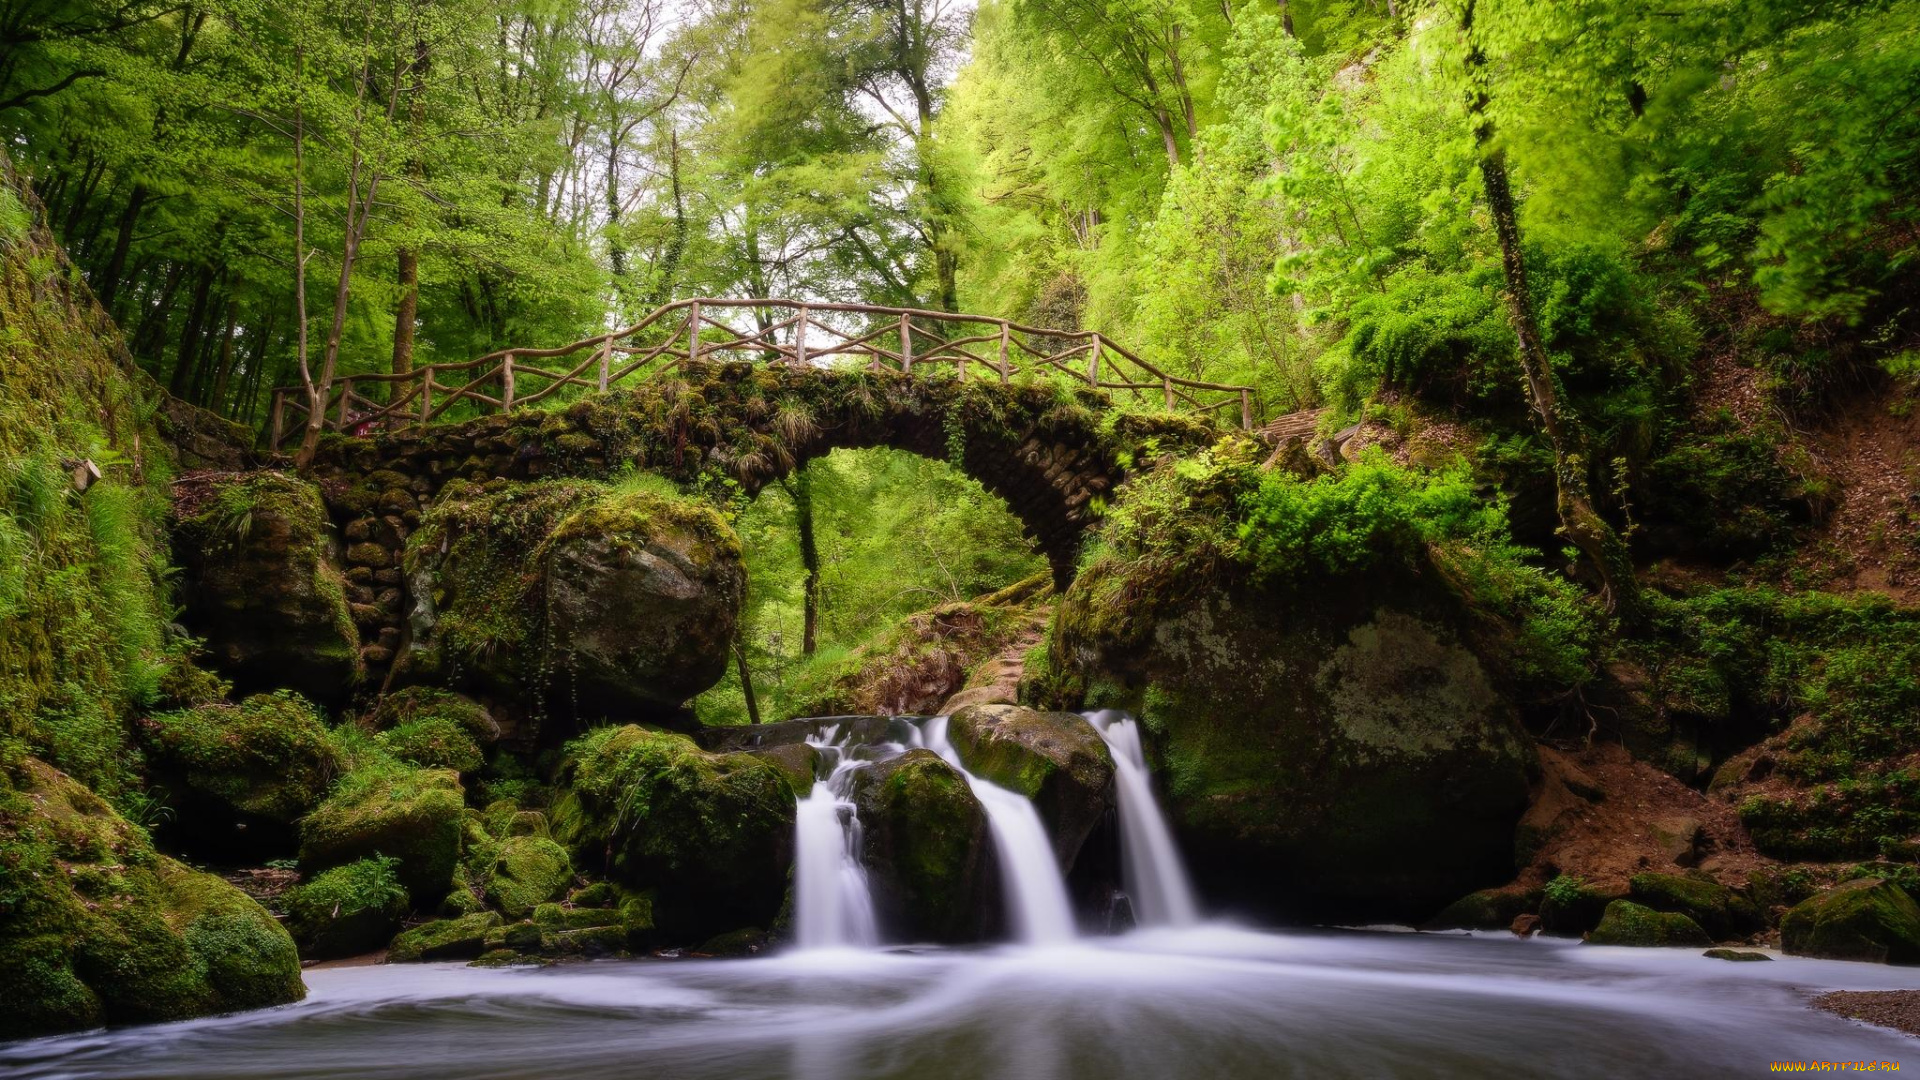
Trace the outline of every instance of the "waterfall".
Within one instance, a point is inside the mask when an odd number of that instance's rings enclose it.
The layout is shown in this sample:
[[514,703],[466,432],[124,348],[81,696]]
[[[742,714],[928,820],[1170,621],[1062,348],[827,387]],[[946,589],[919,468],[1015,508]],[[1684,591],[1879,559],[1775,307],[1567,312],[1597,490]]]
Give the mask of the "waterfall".
[[966,769],[948,738],[948,717],[929,717],[918,731],[921,744],[937,753],[965,777],[987,816],[999,861],[1007,905],[1013,919],[1016,936],[1028,944],[1055,944],[1070,941],[1076,936],[1075,922],[1059,863],[1038,813],[1028,798],[973,775]]
[[853,775],[867,763],[853,759],[846,746],[836,743],[837,726],[829,726],[806,742],[816,750],[824,777],[815,782],[808,797],[798,800],[795,821],[795,919],[797,943],[803,948],[859,947],[876,945],[879,939],[867,874],[860,860],[862,833],[855,806],[849,797]]
[[1122,844],[1122,870],[1126,891],[1133,905],[1137,923],[1143,926],[1187,926],[1199,922],[1198,906],[1169,827],[1153,793],[1137,725],[1133,718],[1123,713],[1107,710],[1088,714],[1087,719],[1109,746],[1116,765],[1116,782]]

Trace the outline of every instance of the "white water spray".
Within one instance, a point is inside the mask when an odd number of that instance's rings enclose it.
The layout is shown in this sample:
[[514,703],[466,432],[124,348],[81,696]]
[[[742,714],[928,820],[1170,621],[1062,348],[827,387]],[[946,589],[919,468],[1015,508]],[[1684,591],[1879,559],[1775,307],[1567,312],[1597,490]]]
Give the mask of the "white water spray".
[[985,811],[998,855],[1006,900],[1018,939],[1029,944],[1058,944],[1074,940],[1076,927],[1060,867],[1040,818],[1030,799],[974,775],[965,768],[948,737],[948,717],[929,717],[918,730],[921,744],[934,751],[964,776]]
[[795,918],[797,944],[802,948],[867,947],[879,943],[867,873],[860,859],[862,832],[855,805],[849,798],[853,776],[867,763],[853,759],[847,746],[836,743],[837,726],[828,726],[806,741],[819,755],[826,777],[816,781],[808,797],[799,800],[796,807]]
[[1169,827],[1153,793],[1137,724],[1129,715],[1110,710],[1087,714],[1088,721],[1108,744],[1115,762],[1122,845],[1122,872],[1126,890],[1134,908],[1136,922],[1142,926],[1192,926],[1199,921],[1198,905]]

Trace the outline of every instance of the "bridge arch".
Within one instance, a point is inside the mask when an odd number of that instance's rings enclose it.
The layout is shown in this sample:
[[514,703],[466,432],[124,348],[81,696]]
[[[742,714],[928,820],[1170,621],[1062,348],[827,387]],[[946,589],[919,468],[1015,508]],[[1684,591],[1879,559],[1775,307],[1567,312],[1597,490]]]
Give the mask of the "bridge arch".
[[[871,369],[838,369],[700,361],[628,388],[601,393],[551,411],[532,409],[489,415],[461,423],[323,441],[314,472],[349,543],[349,558],[375,572],[376,581],[399,586],[392,559],[420,511],[453,479],[606,478],[631,465],[693,486],[733,483],[750,496],[834,449],[890,447],[949,462],[1003,500],[1047,559],[1059,586],[1070,582],[1083,535],[1098,513],[1098,504],[1124,479],[1123,450],[1155,435],[1169,449],[1206,445],[1219,434],[1211,424],[1187,415],[1114,413],[1103,393],[1040,380],[999,383]],[[390,548],[384,560],[365,543]]]

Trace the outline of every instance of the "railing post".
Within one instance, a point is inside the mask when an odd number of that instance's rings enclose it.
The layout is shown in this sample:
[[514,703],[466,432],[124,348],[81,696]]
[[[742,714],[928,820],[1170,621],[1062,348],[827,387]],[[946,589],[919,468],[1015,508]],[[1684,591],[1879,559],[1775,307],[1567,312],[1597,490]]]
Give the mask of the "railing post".
[[1174,411],[1174,396],[1173,385],[1170,377],[1163,376],[1163,383],[1165,406],[1166,411],[1170,413]]
[[696,300],[689,306],[688,335],[688,358],[690,362],[698,360],[700,349],[700,330],[701,304]]
[[270,428],[269,450],[277,451],[284,435],[285,399],[285,391],[277,388],[273,391]]
[[902,372],[910,374],[912,361],[911,326],[909,316],[904,313],[900,316],[900,341],[902,365]]
[[807,304],[800,305],[794,336],[794,352],[797,366],[804,368],[807,364],[806,344],[810,312]]
[[348,431],[350,424],[350,404],[353,391],[353,379],[344,379],[340,384],[341,391],[337,415],[337,430],[343,433]]
[[598,389],[603,392],[608,388],[610,373],[610,362],[613,349],[613,338],[610,334],[603,343],[600,352],[598,370]]
[[1088,375],[1090,385],[1097,388],[1099,384],[1099,375],[1102,339],[1097,332],[1093,336],[1089,362]]
[[430,421],[432,408],[432,397],[434,385],[433,368],[429,366],[422,370],[422,396],[419,423],[423,427]]
[[1000,335],[998,361],[998,367],[1001,383],[1006,384],[1010,377],[1009,362],[1009,326],[1006,321],[1000,320]]
[[1242,388],[1239,393],[1240,397],[1242,424],[1243,430],[1252,430],[1252,420],[1249,390]]
[[502,400],[501,408],[503,412],[510,410],[513,406],[515,391],[514,353],[510,351],[504,355],[501,372]]

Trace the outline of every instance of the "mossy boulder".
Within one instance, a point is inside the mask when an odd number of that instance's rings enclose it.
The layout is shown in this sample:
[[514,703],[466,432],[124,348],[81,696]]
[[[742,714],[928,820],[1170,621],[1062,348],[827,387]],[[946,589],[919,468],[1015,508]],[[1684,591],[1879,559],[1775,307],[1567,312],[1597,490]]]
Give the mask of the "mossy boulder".
[[986,928],[983,921],[993,908],[988,824],[984,812],[963,775],[930,750],[914,749],[899,757],[867,767],[854,775],[853,797],[863,829],[863,862],[867,869],[877,915],[892,940],[959,942],[978,940]]
[[977,776],[1031,798],[1048,828],[1056,854],[1064,868],[1070,868],[1087,837],[1112,806],[1114,764],[1106,744],[1085,718],[1073,713],[1039,711],[1016,706],[988,704],[963,707],[949,719],[948,737],[964,766]]
[[487,900],[509,918],[521,918],[528,915],[538,906],[563,892],[573,877],[567,851],[545,835],[522,834],[509,836],[499,841],[485,879],[484,890]]
[[1608,905],[1598,926],[1585,936],[1587,944],[1644,947],[1662,947],[1669,946],[1702,947],[1712,944],[1708,934],[1694,921],[1683,914],[1657,911],[1628,900],[1616,900]]
[[722,676],[744,595],[745,573],[739,541],[721,516],[704,502],[580,481],[551,481],[527,484],[451,485],[409,541],[406,564],[416,592],[415,651],[405,665],[409,679],[455,681],[519,713],[517,725],[553,712],[622,719],[666,718]]
[[778,768],[746,753],[704,753],[687,737],[629,725],[598,729],[569,744],[559,778],[559,797],[550,814],[553,837],[572,852],[576,867],[601,870],[623,885],[657,890],[656,915],[663,930],[693,939],[743,924],[769,925],[781,906],[791,861],[795,805],[792,789]]
[[229,883],[155,853],[144,832],[72,779],[31,756],[0,760],[0,1002],[0,1038],[23,1037],[114,1024],[168,1020],[282,1004],[305,996],[294,942],[269,913]]
[[490,746],[502,736],[500,725],[483,705],[464,695],[432,686],[410,686],[384,695],[367,715],[367,721],[373,729],[383,733],[407,726],[426,723],[447,724],[460,729],[478,747]]
[[279,903],[286,914],[286,924],[305,959],[326,959],[358,955],[377,950],[393,936],[408,911],[408,895],[395,874],[396,859],[377,856],[330,869],[288,891]]
[[1753,903],[1735,890],[1706,878],[1658,873],[1642,873],[1631,878],[1629,896],[1636,902],[1659,911],[1680,913],[1689,917],[1716,940],[1730,940],[1744,937],[1763,928],[1766,921]]
[[439,920],[408,929],[394,937],[388,949],[387,963],[399,963],[477,958],[486,948],[485,943],[488,933],[502,924],[501,915],[490,911],[482,911],[451,919]]
[[295,823],[321,801],[341,764],[332,736],[313,707],[295,694],[286,691],[249,697],[237,704],[215,703],[155,715],[141,720],[142,741],[175,817],[167,829],[171,842],[199,857],[228,862],[270,858],[291,853],[296,843]]
[[425,907],[445,896],[459,858],[464,804],[457,774],[445,769],[414,769],[383,760],[370,763],[346,776],[320,806],[302,822],[300,860],[303,872],[312,873],[382,854],[397,859],[396,874],[416,907]]
[[1864,878],[1847,882],[1800,902],[1780,921],[1781,949],[1790,954],[1823,958],[1909,965],[1920,964],[1920,907],[1902,888],[1882,879]]
[[1509,929],[1517,917],[1537,913],[1542,897],[1539,891],[1514,888],[1499,888],[1475,891],[1449,905],[1423,924],[1421,928],[1427,930],[1486,929]]
[[210,660],[243,693],[287,687],[329,707],[343,702],[363,674],[359,637],[348,603],[339,547],[318,488],[306,481],[282,472],[260,471],[234,474],[202,474],[176,487],[174,552],[181,569],[182,623],[205,641]]
[[1527,805],[1533,756],[1514,709],[1478,656],[1470,616],[1433,575],[1388,567],[1370,575],[1264,588],[1231,577],[1215,583],[1156,577],[1150,565],[1109,556],[1084,569],[1060,601],[1048,665],[1087,707],[1125,707],[1141,718],[1156,770],[1165,776],[1169,813],[1202,889],[1225,903],[1274,915],[1310,918],[1420,920],[1464,894],[1511,878],[1515,826]]
[[421,767],[448,769],[461,773],[473,773],[480,769],[485,761],[481,748],[465,729],[452,720],[440,717],[407,722],[380,734],[377,739],[381,747],[398,760]]

